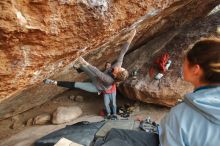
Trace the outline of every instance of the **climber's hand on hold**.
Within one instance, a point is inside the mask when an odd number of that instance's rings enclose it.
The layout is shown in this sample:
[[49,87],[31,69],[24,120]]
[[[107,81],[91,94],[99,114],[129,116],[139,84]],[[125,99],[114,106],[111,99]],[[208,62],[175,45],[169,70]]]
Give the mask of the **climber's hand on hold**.
[[73,68],[77,69],[80,68],[81,65],[85,65],[86,66],[90,64],[87,62],[80,56],[79,58],[75,60],[73,64]]

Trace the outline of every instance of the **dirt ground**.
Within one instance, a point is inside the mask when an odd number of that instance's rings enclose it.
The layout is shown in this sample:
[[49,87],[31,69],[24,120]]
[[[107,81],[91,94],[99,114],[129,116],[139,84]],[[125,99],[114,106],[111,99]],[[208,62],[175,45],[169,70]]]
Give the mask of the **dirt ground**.
[[[82,120],[95,121],[99,121],[103,119],[99,114],[100,110],[104,108],[104,104],[103,97],[100,95],[79,91],[81,90],[69,90],[55,97],[51,100],[40,106],[34,108],[16,116],[2,121],[0,121],[0,146],[15,146],[13,145],[20,146],[28,146],[32,145],[34,141],[43,136],[51,132],[64,127],[69,124],[75,123]],[[67,123],[59,125],[53,125],[49,123],[46,125],[37,125],[27,126],[26,124],[27,120],[43,113],[48,113],[52,114],[55,109],[60,106],[73,106],[75,105],[79,106],[82,110],[84,114],[71,123]],[[152,120],[159,122],[161,119],[169,110],[168,108],[155,105],[152,105],[139,102],[123,97],[118,94],[117,97],[117,106],[121,106],[125,104],[129,104],[133,105],[138,103],[138,108],[131,114],[130,118],[133,119],[140,117],[146,118],[146,117],[150,116]],[[71,100],[69,97],[73,95],[78,95],[82,96],[84,100],[82,102]],[[35,133],[32,132],[35,131]]]

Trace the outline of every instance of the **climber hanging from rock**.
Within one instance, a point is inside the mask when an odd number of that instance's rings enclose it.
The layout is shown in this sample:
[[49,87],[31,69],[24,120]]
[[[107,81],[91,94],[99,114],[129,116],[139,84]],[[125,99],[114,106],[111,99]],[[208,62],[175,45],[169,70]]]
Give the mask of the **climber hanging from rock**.
[[[93,82],[77,82],[61,81],[57,81],[49,79],[45,79],[43,82],[46,84],[50,84],[71,89],[73,89],[77,88],[86,91],[96,93],[102,93],[104,97],[104,102],[107,113],[107,119],[117,119],[116,113],[117,109],[116,104],[116,83],[122,81],[124,81],[128,76],[129,75],[127,70],[123,68],[122,67],[124,56],[129,48],[130,45],[136,33],[136,30],[131,30],[131,35],[127,41],[123,44],[122,49],[118,58],[116,62],[112,66],[110,63],[106,63],[105,70],[104,72],[101,71],[87,62],[81,57],[78,58],[74,63],[73,68],[82,70],[82,71],[86,73],[92,81]],[[110,104],[110,100],[112,102],[113,106],[113,115],[111,115],[111,112],[109,104]]]

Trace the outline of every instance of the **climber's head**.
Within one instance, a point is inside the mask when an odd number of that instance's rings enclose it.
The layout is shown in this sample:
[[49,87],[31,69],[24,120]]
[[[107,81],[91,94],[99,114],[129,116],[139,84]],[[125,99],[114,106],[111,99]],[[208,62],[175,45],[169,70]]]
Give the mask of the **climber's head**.
[[116,67],[118,66],[114,67],[112,70],[112,73],[115,78],[116,81],[123,81],[128,78],[129,74],[127,70],[121,67]]

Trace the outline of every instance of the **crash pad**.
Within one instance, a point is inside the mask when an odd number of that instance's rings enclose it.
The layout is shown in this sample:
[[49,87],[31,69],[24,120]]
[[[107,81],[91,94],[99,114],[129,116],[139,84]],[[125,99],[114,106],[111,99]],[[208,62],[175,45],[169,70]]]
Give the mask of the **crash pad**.
[[132,130],[124,129],[114,129],[114,128],[110,130],[104,138],[99,138],[95,141],[93,146],[159,146],[159,138],[158,134],[154,133],[150,133],[143,131]]
[[134,130],[138,130],[139,123],[133,120],[110,120],[106,122],[97,132],[95,136],[97,138],[103,137],[107,135],[106,134],[113,128],[118,129],[125,129]]
[[89,146],[92,142],[94,139],[96,133],[105,122],[106,121],[103,121],[99,122],[92,123],[86,122],[81,122],[71,125],[69,125],[64,128],[53,132],[43,137],[36,141],[34,145],[37,146],[52,146],[58,142],[61,138],[65,138],[69,140],[73,141],[77,143],[85,146]]

